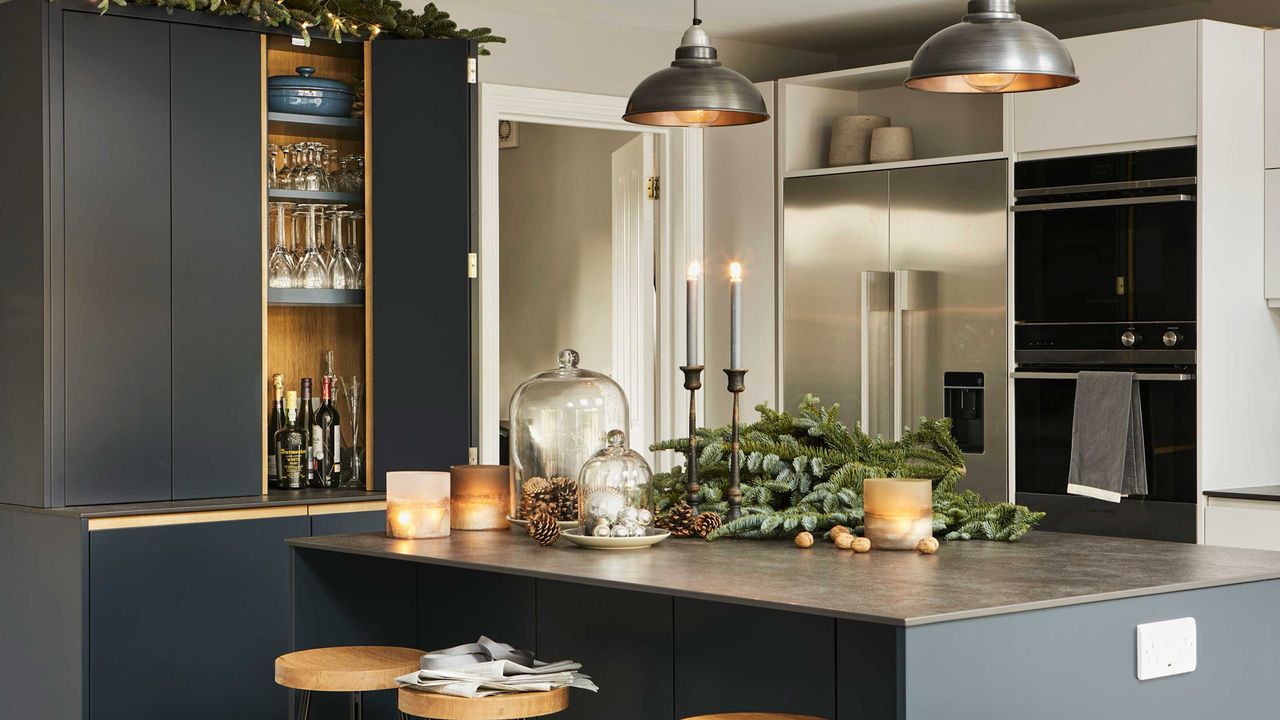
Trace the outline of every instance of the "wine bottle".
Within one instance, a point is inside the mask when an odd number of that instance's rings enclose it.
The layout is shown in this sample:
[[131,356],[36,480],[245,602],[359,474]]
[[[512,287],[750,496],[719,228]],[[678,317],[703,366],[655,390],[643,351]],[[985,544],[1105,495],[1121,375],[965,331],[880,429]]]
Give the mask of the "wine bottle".
[[276,487],[280,486],[279,460],[275,439],[276,435],[284,426],[284,413],[283,376],[277,373],[272,376],[273,401],[268,415],[267,428],[267,469],[269,486]]
[[305,487],[306,473],[305,467],[309,444],[299,424],[299,405],[298,394],[294,391],[288,391],[284,402],[285,410],[285,424],[275,435],[274,442],[279,463],[279,484],[283,489],[301,489]]
[[314,411],[312,405],[312,379],[308,377],[301,379],[300,417],[299,424],[300,428],[307,438],[307,445],[305,463],[305,478],[306,486],[313,487],[317,486],[316,471],[317,455],[316,451],[319,440],[318,428],[315,424]]
[[337,487],[341,480],[341,426],[339,414],[332,400],[332,389],[330,377],[324,376],[321,385],[321,403],[316,415],[315,421],[321,435],[321,445],[318,458],[318,472],[317,479],[320,486],[327,488]]

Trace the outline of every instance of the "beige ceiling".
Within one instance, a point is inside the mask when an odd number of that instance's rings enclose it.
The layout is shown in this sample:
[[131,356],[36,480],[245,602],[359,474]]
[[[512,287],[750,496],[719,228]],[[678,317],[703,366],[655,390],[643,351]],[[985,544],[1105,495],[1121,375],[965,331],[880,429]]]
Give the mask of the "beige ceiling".
[[[712,38],[720,37],[835,54],[857,54],[918,43],[934,31],[957,21],[964,11],[965,0],[699,0],[699,11]],[[1026,20],[1072,35],[1075,28],[1088,32],[1197,17],[1208,17],[1255,24],[1280,24],[1280,0],[1020,0],[1018,9]],[[665,31],[680,32],[690,23],[692,0],[445,0],[446,4],[461,5]],[[1128,17],[1108,24],[1107,19],[1119,16]]]

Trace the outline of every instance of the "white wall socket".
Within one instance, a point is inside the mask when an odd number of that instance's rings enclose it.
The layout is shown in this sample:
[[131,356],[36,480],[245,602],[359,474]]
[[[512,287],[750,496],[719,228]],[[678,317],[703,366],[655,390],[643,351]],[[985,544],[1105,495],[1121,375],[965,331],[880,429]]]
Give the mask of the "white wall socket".
[[1137,665],[1137,679],[1148,680],[1162,677],[1193,672],[1197,665],[1197,634],[1195,617],[1187,617],[1165,621],[1138,625],[1136,635]]

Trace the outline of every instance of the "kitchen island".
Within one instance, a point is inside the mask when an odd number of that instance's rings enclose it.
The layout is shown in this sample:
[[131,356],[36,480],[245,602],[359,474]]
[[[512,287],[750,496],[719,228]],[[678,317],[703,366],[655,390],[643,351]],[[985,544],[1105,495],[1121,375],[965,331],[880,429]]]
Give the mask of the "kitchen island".
[[[1260,716],[1271,706],[1269,689],[1280,666],[1274,648],[1280,640],[1280,553],[1040,532],[1015,543],[945,543],[937,555],[881,551],[858,556],[823,543],[803,551],[786,542],[670,540],[646,551],[600,552],[560,544],[547,549],[509,532],[455,533],[450,539],[407,541],[370,534],[292,539],[293,643],[299,648],[333,644],[382,643],[434,648],[473,640],[481,634],[535,649],[542,658],[577,658],[603,689],[597,697],[579,693],[564,718],[656,719],[735,710],[789,711],[832,718],[1103,717],[1199,718]],[[1136,678],[1135,626],[1189,616],[1197,619],[1198,667],[1193,673],[1147,681]]]

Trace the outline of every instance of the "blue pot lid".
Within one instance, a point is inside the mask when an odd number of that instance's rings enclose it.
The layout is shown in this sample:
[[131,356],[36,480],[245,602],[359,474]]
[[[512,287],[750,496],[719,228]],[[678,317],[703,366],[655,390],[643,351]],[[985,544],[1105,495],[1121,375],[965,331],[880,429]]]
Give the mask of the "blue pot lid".
[[314,77],[315,68],[308,66],[301,66],[296,68],[297,75],[282,75],[269,77],[268,83],[269,89],[289,89],[326,90],[354,95],[353,89],[348,85],[340,81],[328,78]]

